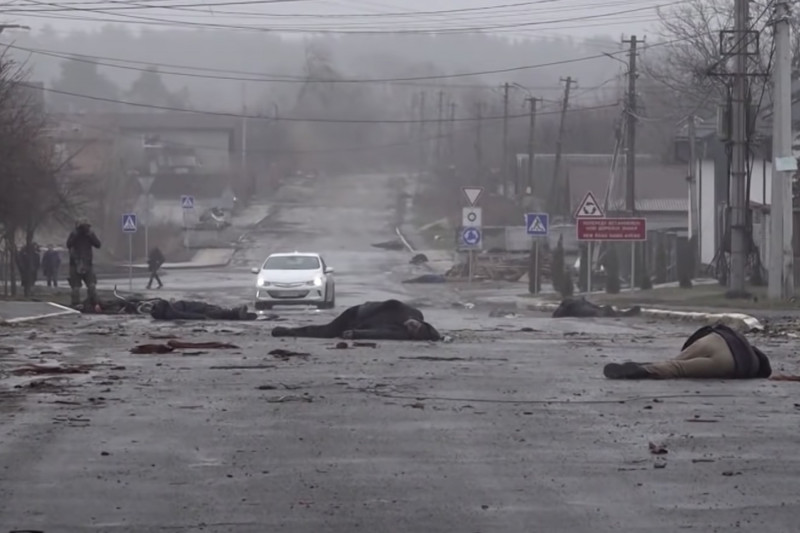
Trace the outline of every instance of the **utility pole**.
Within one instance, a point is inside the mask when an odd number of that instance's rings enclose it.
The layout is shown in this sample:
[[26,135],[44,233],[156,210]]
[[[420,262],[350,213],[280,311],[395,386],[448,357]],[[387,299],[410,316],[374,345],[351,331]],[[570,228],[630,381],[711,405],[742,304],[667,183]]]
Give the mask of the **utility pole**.
[[444,117],[444,92],[439,90],[438,97],[437,124],[436,143],[435,145],[436,149],[436,154],[435,156],[437,167],[441,164],[442,152],[443,119]]
[[696,138],[696,118],[694,114],[690,114],[688,118],[688,132],[689,150],[688,173],[690,206],[689,235],[689,245],[692,252],[692,259],[691,272],[693,278],[697,273],[697,268],[699,264],[700,256],[700,231],[699,208],[700,201],[699,194],[700,193],[697,172],[697,168],[698,164],[696,147],[697,143]]
[[[636,82],[638,74],[637,69],[637,38],[634,34],[629,40],[622,40],[623,44],[630,44],[628,72],[628,85],[626,105],[626,205],[626,210],[632,218],[636,215],[636,200],[635,189],[636,169],[635,165],[636,157],[636,143],[637,105]],[[635,285],[635,273],[638,271],[641,282],[640,287],[645,288],[649,287],[646,269],[646,259],[643,254],[646,248],[638,243],[634,242],[631,245],[631,288]],[[637,259],[641,256],[639,269],[636,268]]]
[[626,209],[633,217],[636,211],[635,200],[635,162],[636,148],[635,144],[636,138],[636,90],[637,68],[636,60],[637,58],[637,47],[638,41],[635,35],[628,40],[623,40],[623,43],[630,44],[627,100],[626,109],[627,140],[626,145]]
[[[562,105],[558,135],[556,141],[556,149],[550,197],[550,206],[556,206],[555,209],[560,209],[559,200],[558,183],[562,154],[563,138],[565,130],[565,125],[566,113],[568,108],[570,92],[572,85],[577,82],[570,77],[563,78],[559,81],[565,82],[565,90]],[[564,206],[565,212],[569,212],[571,206]]]
[[768,295],[770,299],[781,299],[788,300],[794,297],[793,232],[793,215],[792,171],[785,171],[782,162],[792,158],[792,121],[790,23],[789,2],[782,1],[776,4],[774,21],[775,59],[773,74],[774,91],[773,98],[773,115],[772,172],[771,178],[772,192],[770,212],[770,235],[771,241],[769,262],[768,287]]
[[457,105],[455,102],[451,102],[449,108],[449,116],[448,123],[449,121],[448,134],[448,164],[454,164],[455,136],[455,125],[456,111]]
[[475,144],[476,166],[476,179],[475,183],[479,185],[483,184],[484,180],[483,169],[483,148],[482,127],[483,119],[482,115],[483,103],[479,102],[475,104],[476,110],[476,139]]
[[728,295],[732,297],[747,297],[745,289],[745,274],[747,250],[747,211],[749,202],[746,196],[748,107],[747,102],[747,58],[748,50],[749,0],[735,0],[734,32],[735,54],[733,82],[732,107],[732,147],[730,205],[730,217],[731,253]]
[[503,86],[503,125],[501,161],[501,175],[503,191],[503,195],[507,197],[509,196],[508,155],[508,138],[509,134],[508,129],[509,101],[509,95],[510,85],[507,81]]
[[540,99],[533,97],[529,97],[526,101],[528,102],[530,114],[529,127],[528,152],[527,185],[528,194],[533,194],[534,186],[533,174],[534,166],[535,145],[536,105]]
[[426,155],[425,126],[426,93],[422,90],[420,94],[419,113],[419,173],[420,177],[424,174],[426,165]]

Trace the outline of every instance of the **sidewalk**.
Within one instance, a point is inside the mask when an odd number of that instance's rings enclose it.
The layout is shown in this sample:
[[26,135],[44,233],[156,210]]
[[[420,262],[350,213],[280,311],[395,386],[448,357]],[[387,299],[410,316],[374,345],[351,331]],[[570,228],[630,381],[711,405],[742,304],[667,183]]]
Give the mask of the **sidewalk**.
[[[703,322],[707,324],[721,322],[741,331],[759,331],[765,329],[760,321],[751,315],[732,310],[713,308],[690,310],[671,308],[658,301],[652,302],[655,307],[644,307],[650,301],[649,297],[655,291],[673,291],[685,295],[691,291],[698,297],[709,287],[718,286],[715,280],[697,280],[693,289],[680,289],[677,283],[660,284],[650,291],[626,288],[618,295],[610,295],[604,292],[581,293],[575,295],[588,297],[595,303],[623,306],[642,305],[642,315],[655,318]],[[476,283],[461,290],[464,296],[476,303],[482,303],[545,312],[552,312],[559,306],[560,298],[557,294],[551,293],[536,297],[523,292],[528,288],[522,283],[508,284],[502,287],[488,287],[481,283]],[[412,241],[415,232],[408,224],[396,228],[396,233],[411,254],[424,253],[430,261],[424,266],[435,273],[442,274],[454,265],[454,253],[443,250],[416,250]]]
[[73,309],[65,307],[55,303],[49,302],[15,301],[0,301],[0,324],[10,324],[37,320],[52,317],[79,314],[79,312]]
[[[168,262],[163,264],[161,268],[165,270],[198,269],[209,268],[221,268],[227,266],[231,261],[236,252],[236,248],[210,248],[210,249],[199,249],[189,261],[179,262]],[[133,264],[134,270],[146,270],[148,267],[146,263]]]

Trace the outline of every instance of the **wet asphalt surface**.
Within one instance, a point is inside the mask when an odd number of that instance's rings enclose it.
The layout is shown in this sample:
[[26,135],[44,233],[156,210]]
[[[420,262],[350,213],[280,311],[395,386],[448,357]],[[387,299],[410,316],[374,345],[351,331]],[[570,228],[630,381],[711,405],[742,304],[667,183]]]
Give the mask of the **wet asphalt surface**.
[[[477,301],[472,310],[458,304],[471,299],[468,289],[456,291],[448,285],[403,285],[399,281],[418,272],[408,265],[409,253],[372,248],[371,243],[392,239],[394,226],[403,216],[402,176],[340,176],[285,187],[276,199],[281,206],[246,237],[247,246],[225,270],[169,272],[160,296],[201,299],[231,305],[252,302],[254,277],[248,270],[274,251],[317,250],[336,271],[337,310],[276,309],[286,325],[326,321],[346,307],[368,300],[399,298],[419,305],[428,319],[455,339],[449,344],[383,342],[339,351],[331,341],[272,339],[270,321],[242,323],[157,323],[142,317],[68,317],[0,329],[0,531],[37,530],[52,533],[92,531],[143,533],[168,531],[255,532],[558,532],[795,531],[800,508],[798,442],[800,415],[798,384],[768,381],[728,382],[612,382],[602,379],[601,366],[615,359],[652,360],[673,356],[695,325],[641,320],[555,320],[536,314],[489,317],[492,306]],[[232,343],[238,348],[183,350],[161,355],[133,355],[128,350],[136,344],[166,342],[153,336]],[[792,338],[757,338],[780,372],[799,373]],[[31,362],[90,364],[86,374],[59,376],[16,376],[9,371]],[[308,353],[281,359],[267,353],[276,347]],[[665,447],[667,454],[651,454],[650,442]]]

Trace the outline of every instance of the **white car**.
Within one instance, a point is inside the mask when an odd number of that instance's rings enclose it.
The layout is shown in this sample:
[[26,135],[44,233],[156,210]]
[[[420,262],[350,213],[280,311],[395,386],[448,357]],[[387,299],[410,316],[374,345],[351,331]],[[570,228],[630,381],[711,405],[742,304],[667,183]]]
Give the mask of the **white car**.
[[333,269],[327,266],[320,254],[292,252],[294,253],[277,253],[269,256],[260,268],[253,268],[252,272],[257,275],[255,301],[255,308],[259,310],[270,309],[275,305],[314,305],[322,309],[329,309],[335,307],[335,285],[333,277]]

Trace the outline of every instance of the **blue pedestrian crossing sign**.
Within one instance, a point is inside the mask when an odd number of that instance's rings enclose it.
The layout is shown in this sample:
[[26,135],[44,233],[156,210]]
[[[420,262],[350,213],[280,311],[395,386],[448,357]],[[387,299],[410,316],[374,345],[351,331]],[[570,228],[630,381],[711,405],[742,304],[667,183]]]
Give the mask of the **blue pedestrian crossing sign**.
[[127,213],[122,215],[121,223],[122,231],[125,233],[135,233],[137,230],[138,222],[136,213]]
[[462,232],[462,242],[466,245],[472,247],[478,247],[481,243],[481,237],[482,237],[480,229],[473,227],[465,227]]
[[192,209],[194,208],[195,200],[193,196],[187,195],[182,195],[181,198],[181,205],[183,209]]
[[526,234],[533,236],[547,236],[549,231],[549,213],[526,213],[525,216]]

